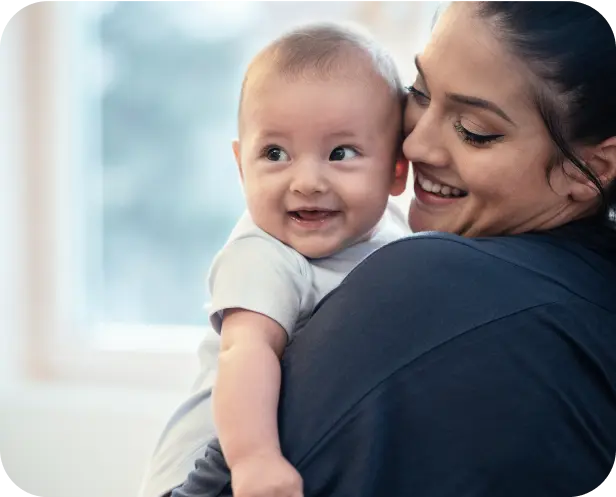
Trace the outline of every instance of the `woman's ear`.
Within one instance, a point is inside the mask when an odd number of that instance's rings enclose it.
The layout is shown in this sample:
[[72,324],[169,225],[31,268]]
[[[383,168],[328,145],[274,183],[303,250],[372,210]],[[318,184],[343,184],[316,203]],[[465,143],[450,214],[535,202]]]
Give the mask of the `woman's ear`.
[[[607,187],[616,177],[616,137],[611,137],[600,144],[586,149],[582,155],[586,163],[594,173],[604,187]],[[570,191],[570,195],[573,200],[580,202],[586,202],[595,199],[598,193],[596,187],[581,171],[569,164],[567,171],[568,175],[576,181],[571,182]]]
[[409,161],[403,157],[399,157],[396,162],[394,173],[394,177],[390,193],[393,196],[398,196],[405,192],[409,170]]
[[233,152],[237,166],[239,171],[240,177],[243,182],[243,174],[241,162],[240,145],[240,144],[239,140],[235,140],[232,142],[232,146]]

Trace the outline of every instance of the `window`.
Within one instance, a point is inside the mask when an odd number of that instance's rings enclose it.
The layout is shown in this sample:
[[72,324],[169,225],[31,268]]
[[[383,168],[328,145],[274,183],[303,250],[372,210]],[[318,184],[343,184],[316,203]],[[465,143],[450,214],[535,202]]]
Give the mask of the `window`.
[[[98,94],[92,96],[90,104],[98,108],[99,146],[88,149],[86,164],[95,165],[85,191],[102,187],[102,198],[88,197],[87,211],[100,215],[100,236],[90,237],[98,243],[87,247],[90,262],[98,261],[99,273],[92,273],[87,292],[90,311],[106,322],[157,325],[204,325],[204,276],[213,257],[223,243],[244,207],[239,181],[230,146],[235,133],[236,103],[245,47],[240,33],[248,28],[250,4],[233,13],[241,5],[232,3],[217,4],[118,2],[91,20],[93,37],[86,49],[103,63]],[[206,22],[204,26],[194,25],[200,14]]]
[[[135,370],[134,354],[166,361],[192,357],[207,325],[205,276],[214,255],[223,244],[245,205],[230,145],[235,136],[238,98],[245,67],[259,48],[292,25],[317,20],[347,20],[362,23],[394,54],[406,79],[412,78],[412,57],[426,37],[437,4],[427,2],[81,2],[36,4],[23,10],[27,64],[38,64],[39,77],[25,88],[33,97],[24,112],[31,141],[41,141],[36,153],[26,158],[29,196],[44,195],[25,199],[32,228],[28,236],[30,272],[29,308],[38,306],[38,317],[30,320],[37,357],[51,357],[49,369],[68,371],[78,362],[84,372],[100,368],[96,376],[123,375],[122,367],[109,368],[106,357],[127,357]],[[48,275],[41,285],[36,270]],[[51,242],[45,249],[40,241]]]

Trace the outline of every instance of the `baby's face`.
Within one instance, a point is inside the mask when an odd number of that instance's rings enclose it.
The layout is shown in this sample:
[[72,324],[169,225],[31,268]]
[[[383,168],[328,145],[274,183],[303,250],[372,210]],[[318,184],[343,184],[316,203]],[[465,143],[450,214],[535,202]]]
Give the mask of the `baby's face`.
[[269,75],[251,86],[245,95],[242,107],[240,142],[234,143],[234,150],[241,172],[248,208],[254,221],[262,229],[309,258],[325,257],[368,237],[383,215],[390,194],[398,195],[404,191],[408,166],[403,160],[397,163],[401,113],[400,104],[385,82],[375,75],[371,74],[361,78],[334,78],[326,80],[299,77],[292,81],[278,75]]

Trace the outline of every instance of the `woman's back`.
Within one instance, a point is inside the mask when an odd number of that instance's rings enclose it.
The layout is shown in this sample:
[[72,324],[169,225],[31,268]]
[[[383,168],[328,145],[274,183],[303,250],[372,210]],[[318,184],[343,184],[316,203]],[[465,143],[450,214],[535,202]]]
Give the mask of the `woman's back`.
[[[615,233],[584,221],[547,233],[498,238],[470,239],[439,233],[415,236],[382,248],[361,265],[322,304],[308,324],[289,347],[283,361],[283,388],[280,404],[280,428],[284,452],[305,478],[305,496],[437,495],[441,496],[510,495],[572,496],[587,493],[600,484],[612,468],[616,447],[616,284]],[[211,495],[198,490],[199,468],[178,495]],[[210,451],[206,466],[210,483],[217,453]],[[222,470],[218,476],[224,488],[227,477]]]
[[[583,222],[552,233],[477,240],[439,234],[418,237],[386,247],[348,278],[346,284],[323,305],[300,341],[290,348],[285,373],[287,387],[281,403],[283,433],[308,485],[306,495],[393,495],[408,487],[408,495],[487,495],[520,495],[535,491],[543,495],[579,495],[596,488],[610,472],[616,451],[616,259],[608,260],[616,235]],[[328,464],[347,453],[357,463],[342,465],[331,494],[328,489]],[[327,384],[327,363],[341,388],[317,390],[316,385]],[[388,487],[370,488],[370,482],[387,483]],[[308,431],[298,435],[297,419]],[[598,244],[590,249],[578,243],[584,241]],[[345,351],[335,345],[354,344]],[[319,370],[309,368],[318,360]],[[491,488],[476,488],[478,482]]]

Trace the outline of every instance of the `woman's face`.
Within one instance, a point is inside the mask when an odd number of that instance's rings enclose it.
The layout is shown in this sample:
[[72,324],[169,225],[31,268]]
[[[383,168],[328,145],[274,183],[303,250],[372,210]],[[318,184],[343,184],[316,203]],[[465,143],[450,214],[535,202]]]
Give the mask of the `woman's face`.
[[524,64],[507,53],[501,42],[494,37],[485,21],[473,18],[473,8],[455,3],[442,15],[424,52],[416,58],[418,75],[410,94],[405,116],[406,139],[403,145],[404,154],[413,164],[415,197],[410,206],[409,223],[414,232],[433,230],[451,232],[467,236],[495,235],[551,228],[576,217],[577,206],[571,201],[561,167],[556,167],[548,180],[546,175],[555,151],[546,127],[530,96],[532,76]]

